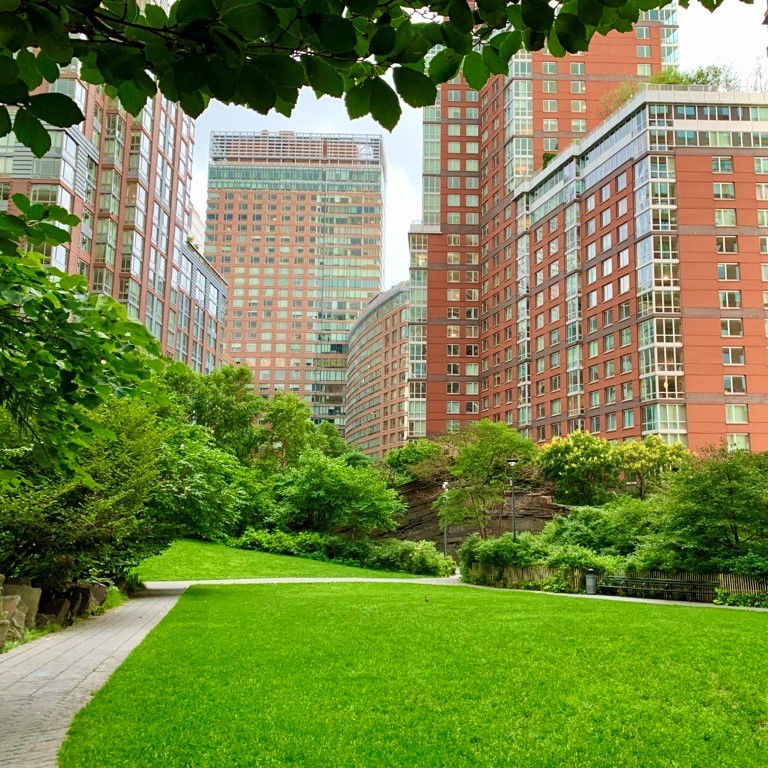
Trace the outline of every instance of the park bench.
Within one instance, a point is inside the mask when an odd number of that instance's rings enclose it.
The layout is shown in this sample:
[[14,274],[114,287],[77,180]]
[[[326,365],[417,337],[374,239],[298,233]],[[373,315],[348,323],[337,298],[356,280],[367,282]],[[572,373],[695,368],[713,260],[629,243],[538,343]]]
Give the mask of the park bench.
[[715,595],[715,589],[718,585],[718,580],[693,581],[684,579],[635,576],[604,576],[597,589],[601,593],[614,594],[622,596],[654,598],[669,600],[687,600],[701,602],[713,602]]

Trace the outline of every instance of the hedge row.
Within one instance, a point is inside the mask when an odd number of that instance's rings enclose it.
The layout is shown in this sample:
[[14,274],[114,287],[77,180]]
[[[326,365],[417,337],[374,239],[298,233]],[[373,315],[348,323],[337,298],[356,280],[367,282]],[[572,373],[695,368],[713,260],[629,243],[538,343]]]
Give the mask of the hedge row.
[[229,541],[230,545],[237,548],[327,561],[378,570],[401,572],[432,576],[448,576],[455,572],[455,561],[438,552],[432,542],[426,541],[415,542],[386,539],[375,543],[368,540],[349,540],[336,535],[307,532],[293,534],[280,531],[273,532],[248,528],[241,537]]

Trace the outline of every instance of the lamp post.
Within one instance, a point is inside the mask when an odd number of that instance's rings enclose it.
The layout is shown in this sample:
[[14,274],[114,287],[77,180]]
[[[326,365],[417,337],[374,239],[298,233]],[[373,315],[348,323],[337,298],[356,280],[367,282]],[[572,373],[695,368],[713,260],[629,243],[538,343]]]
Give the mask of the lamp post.
[[515,458],[507,460],[507,463],[510,469],[511,476],[510,477],[510,486],[511,506],[512,520],[513,540],[517,540],[516,521],[515,487],[515,467],[519,460]]
[[[447,517],[444,516],[443,527],[443,541],[444,555],[447,556],[447,532],[448,528]],[[448,481],[444,481],[442,484],[443,494],[448,490],[449,485]]]

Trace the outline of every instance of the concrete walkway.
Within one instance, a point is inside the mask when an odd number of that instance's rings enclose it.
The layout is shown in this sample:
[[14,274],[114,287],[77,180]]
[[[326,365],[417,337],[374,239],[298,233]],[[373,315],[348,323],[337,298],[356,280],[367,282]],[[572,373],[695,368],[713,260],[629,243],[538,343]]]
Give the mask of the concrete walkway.
[[[173,607],[186,588],[192,585],[311,583],[340,583],[347,582],[437,585],[490,589],[460,583],[458,575],[446,578],[401,579],[349,578],[278,578],[147,582],[148,589],[105,615],[84,620],[74,626],[19,647],[0,656],[0,768],[57,768],[56,756],[74,716],[90,699],[128,655]],[[553,595],[563,597],[719,608],[710,604],[673,602],[609,596]]]

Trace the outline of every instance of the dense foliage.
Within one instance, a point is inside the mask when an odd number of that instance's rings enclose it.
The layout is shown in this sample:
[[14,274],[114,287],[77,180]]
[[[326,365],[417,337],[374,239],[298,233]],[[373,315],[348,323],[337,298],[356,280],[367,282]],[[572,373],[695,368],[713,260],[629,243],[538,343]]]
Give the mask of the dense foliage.
[[371,569],[437,576],[448,576],[454,572],[455,564],[451,558],[437,552],[434,543],[427,541],[414,542],[386,539],[376,542],[365,539],[351,540],[344,537],[314,532],[296,533],[248,529],[242,536],[229,542],[234,546],[244,549],[255,550],[277,554],[332,561],[339,564],[358,566]]
[[253,393],[248,370],[225,368],[203,377],[178,364],[170,364],[132,397],[114,395],[87,416],[96,427],[94,437],[76,452],[79,474],[38,462],[31,434],[15,424],[8,411],[0,412],[0,423],[6,426],[0,439],[0,467],[20,480],[0,495],[0,574],[32,576],[38,584],[55,587],[77,579],[124,578],[142,559],[162,551],[179,535],[218,541],[241,534],[246,527],[333,532],[343,528],[353,538],[375,530],[390,530],[403,506],[396,491],[388,488],[380,471],[342,440],[310,422],[308,406],[292,394],[265,399]]
[[[0,406],[4,406],[11,420],[30,438],[29,445],[39,463],[56,466],[77,473],[83,482],[88,482],[77,456],[81,447],[104,436],[103,427],[89,413],[113,395],[148,387],[146,382],[158,364],[159,346],[145,326],[129,320],[123,307],[107,296],[88,293],[86,279],[45,266],[43,254],[28,249],[44,250],[70,239],[63,227],[78,221],[60,206],[33,205],[19,194],[12,199],[20,212],[18,216],[0,212]],[[0,463],[0,487],[18,485],[19,476],[13,469]]]
[[[39,157],[51,146],[44,122],[65,128],[84,119],[77,104],[63,93],[37,93],[40,83],[56,81],[61,68],[78,59],[81,77],[89,83],[100,84],[133,115],[159,91],[194,117],[202,113],[211,99],[241,105],[265,114],[273,110],[290,116],[301,88],[310,87],[315,94],[344,98],[350,119],[369,114],[383,126],[392,129],[401,115],[400,100],[417,107],[435,104],[437,85],[461,73],[472,88],[480,89],[493,74],[507,74],[511,57],[519,50],[539,50],[545,47],[556,57],[587,50],[592,36],[617,30],[629,33],[643,10],[665,6],[668,0],[567,0],[554,6],[545,0],[479,0],[475,5],[462,0],[286,0],[274,3],[255,0],[178,0],[168,8],[119,0],[7,0],[0,10],[0,71],[0,137],[12,131]],[[705,7],[716,8],[722,0],[702,0]],[[427,63],[427,55],[436,47],[441,49]],[[391,84],[383,76],[391,71]]]
[[[483,582],[500,578],[493,569],[547,567],[567,573],[591,568],[597,571],[633,572],[654,571],[708,573],[728,573],[768,579],[768,455],[712,448],[697,456],[687,457],[676,472],[667,474],[665,482],[644,498],[632,494],[616,495],[603,506],[573,506],[568,515],[555,517],[537,538],[525,533],[515,541],[508,535],[483,541],[480,537],[470,537],[461,548],[460,559],[463,579]],[[728,604],[740,604],[741,597],[734,597]]]

